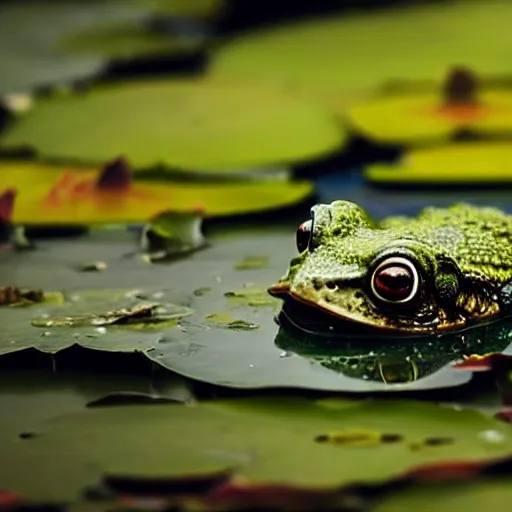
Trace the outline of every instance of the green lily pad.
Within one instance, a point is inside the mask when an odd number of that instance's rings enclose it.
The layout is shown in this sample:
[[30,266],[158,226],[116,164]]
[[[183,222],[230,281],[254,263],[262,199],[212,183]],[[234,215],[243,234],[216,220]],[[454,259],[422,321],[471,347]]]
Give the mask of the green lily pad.
[[[30,427],[41,434],[26,442],[4,439],[1,476],[3,486],[31,498],[72,499],[86,486],[96,483],[103,473],[145,476],[176,476],[186,474],[197,474],[236,467],[250,482],[276,482],[315,486],[341,485],[353,481],[378,482],[403,472],[414,465],[463,457],[467,460],[488,459],[508,454],[512,449],[512,433],[509,426],[475,411],[461,410],[435,404],[405,401],[389,401],[341,402],[338,409],[300,398],[277,397],[208,402],[191,406],[168,404],[87,409],[79,413],[64,415]],[[404,441],[367,446],[326,444],[314,441],[319,435],[345,428],[400,434]],[[419,451],[409,450],[409,443],[433,436],[454,438],[454,443]],[[493,431],[500,442],[490,442],[482,433]],[[45,471],[40,471],[41,465],[50,458],[53,464],[44,464]]]
[[73,34],[68,35],[59,41],[56,49],[64,53],[93,55],[106,59],[128,59],[141,56],[176,55],[187,55],[198,51],[200,47],[197,42],[185,40],[181,38],[155,32],[144,26],[140,21],[135,21],[108,25],[94,26]]
[[[270,87],[203,80],[191,81],[174,81],[166,80],[100,86],[80,95],[66,95],[42,99],[10,128],[0,142],[4,148],[33,147],[41,157],[100,164],[123,155],[138,169],[149,168],[159,164],[170,167],[214,172],[270,166],[286,162],[297,162],[320,157],[338,148],[344,143],[346,136],[337,125],[332,117],[316,104]],[[53,130],[47,130],[50,122]]]
[[509,71],[508,55],[512,49],[512,35],[508,27],[508,21],[512,15],[512,5],[498,0],[476,0],[469,2],[458,0],[445,3],[427,3],[419,2],[406,6],[367,12],[346,13],[260,30],[238,37],[218,50],[212,63],[212,76],[227,78],[242,77],[246,79],[277,83],[288,89],[301,89],[335,100],[334,107],[343,111],[341,100],[349,100],[351,94],[374,90],[378,86],[390,80],[418,80],[436,78],[447,69],[461,62],[483,74],[505,73]]
[[[28,308],[5,308],[0,311],[0,319],[5,326],[0,347],[0,355],[33,348],[42,352],[53,354],[75,345],[91,349],[112,352],[144,352],[153,348],[162,333],[176,325],[176,320],[192,313],[191,309],[186,306],[187,298],[169,291],[150,292],[144,295],[136,290],[83,290],[64,294],[66,300],[60,305],[35,304]],[[157,296],[166,313],[153,315],[153,306],[148,308],[148,299]],[[170,303],[170,298],[181,302],[181,304]]]

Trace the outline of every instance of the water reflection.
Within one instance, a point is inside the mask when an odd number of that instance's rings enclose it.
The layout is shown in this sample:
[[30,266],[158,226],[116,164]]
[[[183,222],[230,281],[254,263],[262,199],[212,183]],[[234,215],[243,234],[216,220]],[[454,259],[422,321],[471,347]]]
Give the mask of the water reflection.
[[304,331],[292,323],[287,316],[282,313],[276,318],[280,327],[274,343],[281,350],[294,353],[303,357],[317,362],[329,370],[353,378],[390,384],[400,384],[414,382],[434,374],[451,363],[462,360],[465,356],[476,355],[483,355],[495,352],[502,352],[512,343],[512,320],[506,320],[465,330],[460,332],[433,337],[399,338],[353,338]]

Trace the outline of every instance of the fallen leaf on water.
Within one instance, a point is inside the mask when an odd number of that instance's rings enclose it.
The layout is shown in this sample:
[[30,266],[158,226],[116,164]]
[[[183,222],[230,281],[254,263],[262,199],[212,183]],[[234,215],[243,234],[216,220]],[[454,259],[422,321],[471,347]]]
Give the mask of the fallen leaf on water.
[[235,264],[234,267],[237,270],[243,270],[260,269],[268,267],[268,257],[262,256],[248,256],[243,259]]

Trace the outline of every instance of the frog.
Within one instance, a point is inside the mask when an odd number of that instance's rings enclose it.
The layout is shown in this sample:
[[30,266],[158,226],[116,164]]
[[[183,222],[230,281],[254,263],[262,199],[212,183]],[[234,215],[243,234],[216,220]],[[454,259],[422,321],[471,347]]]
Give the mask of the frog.
[[309,219],[301,223],[296,232],[297,254],[291,260],[285,275],[267,289],[270,295],[282,299],[281,314],[295,327],[310,333],[351,337],[399,337],[438,336],[488,324],[512,316],[512,215],[492,206],[479,206],[462,202],[446,207],[425,206],[416,216],[390,216],[376,221],[357,203],[347,200],[337,200],[327,204],[317,204],[311,208]]

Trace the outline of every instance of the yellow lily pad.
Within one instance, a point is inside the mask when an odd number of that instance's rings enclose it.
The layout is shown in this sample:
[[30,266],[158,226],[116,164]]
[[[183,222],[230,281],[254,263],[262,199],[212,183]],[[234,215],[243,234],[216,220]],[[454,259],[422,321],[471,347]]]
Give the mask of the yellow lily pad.
[[199,50],[198,42],[186,40],[166,34],[157,33],[144,26],[138,21],[94,26],[66,36],[59,41],[56,48],[64,53],[89,54],[108,59],[128,59],[141,56],[156,56],[164,54],[177,55],[189,54]]
[[408,145],[446,140],[461,130],[465,130],[484,135],[512,132],[512,90],[487,90],[480,93],[480,100],[477,104],[443,105],[440,94],[436,91],[419,94],[405,94],[400,96],[376,97],[348,109],[347,115],[356,130],[371,139],[381,143],[406,144]]
[[101,163],[121,155],[126,156],[137,170],[161,164],[175,168],[200,170],[204,172],[254,168],[288,162],[298,162],[323,156],[339,148],[347,138],[330,114],[316,104],[272,87],[197,80],[170,81],[161,80],[99,86],[82,94],[58,96],[42,99],[28,112],[8,129],[0,143],[5,148],[33,147],[41,156],[63,160]]
[[377,86],[391,80],[419,80],[436,78],[448,68],[459,63],[469,66],[483,74],[505,73],[510,71],[510,54],[512,50],[512,33],[508,24],[512,16],[512,3],[499,0],[457,0],[448,2],[421,3],[370,12],[352,12],[255,31],[232,40],[217,51],[212,63],[213,76],[226,78],[241,77],[245,79],[278,83],[289,88],[299,88],[329,98],[346,98],[353,93],[372,91]]
[[447,184],[512,183],[512,143],[505,142],[458,143],[432,148],[424,148],[409,151],[400,163],[388,165],[378,164],[369,166],[363,173],[366,180],[376,183]]
[[17,224],[42,225],[52,224],[83,225],[145,221],[162,210],[187,211],[200,207],[206,217],[212,217],[254,213],[292,205],[305,199],[313,193],[313,183],[305,181],[297,181],[196,183],[192,182],[181,183],[145,181],[135,180],[126,190],[98,190],[94,187],[100,176],[99,170],[92,168],[67,168],[34,162],[0,161],[0,189],[13,188],[18,189],[12,221]]

